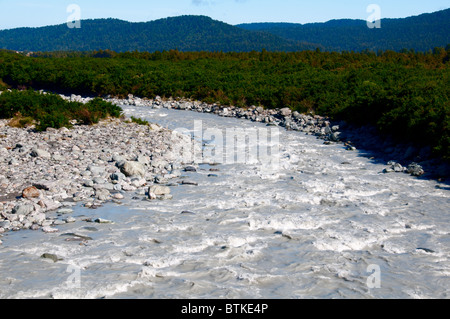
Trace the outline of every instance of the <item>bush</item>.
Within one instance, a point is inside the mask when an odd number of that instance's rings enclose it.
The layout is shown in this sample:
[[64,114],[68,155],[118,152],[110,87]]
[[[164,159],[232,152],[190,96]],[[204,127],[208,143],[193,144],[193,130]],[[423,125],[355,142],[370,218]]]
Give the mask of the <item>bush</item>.
[[138,118],[136,118],[132,116],[131,119],[132,122],[140,125],[148,126],[149,124],[149,122],[145,120]]
[[73,126],[70,123],[69,118],[61,114],[46,114],[41,118],[39,124],[35,128],[39,131],[44,131],[48,128],[53,128],[58,129],[64,127],[65,127],[69,128]]
[[40,131],[44,131],[49,127],[58,129],[62,127],[71,127],[70,121],[74,119],[84,124],[89,125],[97,123],[102,119],[109,117],[120,117],[122,113],[122,108],[97,98],[84,105],[83,103],[65,101],[59,95],[39,93],[31,90],[23,91],[12,90],[11,92],[5,92],[0,95],[0,118],[7,119],[19,115],[12,123],[16,125],[25,125],[34,121],[38,122],[36,129]]

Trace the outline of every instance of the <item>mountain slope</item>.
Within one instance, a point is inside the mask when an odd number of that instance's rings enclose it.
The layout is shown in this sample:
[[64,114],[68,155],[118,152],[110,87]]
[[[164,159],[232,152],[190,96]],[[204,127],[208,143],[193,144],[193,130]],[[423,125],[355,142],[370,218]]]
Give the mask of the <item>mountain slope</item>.
[[420,51],[427,51],[435,47],[444,47],[450,43],[450,9],[401,19],[381,19],[381,29],[371,29],[367,27],[366,21],[345,19],[329,21],[325,23],[298,24],[290,23],[262,23],[242,24],[237,26],[247,30],[268,32],[289,40],[319,43],[328,50],[335,51],[360,51],[368,49],[373,51],[380,50],[390,50],[399,51],[405,48]]
[[119,52],[130,51],[147,51],[151,52],[175,49],[182,51],[234,51],[239,52],[265,49],[271,51],[292,51],[317,48],[317,45],[306,44],[293,40],[286,40],[272,34],[258,31],[250,31],[223,23],[204,16],[181,16],[142,23],[133,23],[115,19],[82,20],[80,29],[69,29],[66,24],[36,28],[22,28],[0,31],[0,48],[21,51],[74,51],[111,50]]

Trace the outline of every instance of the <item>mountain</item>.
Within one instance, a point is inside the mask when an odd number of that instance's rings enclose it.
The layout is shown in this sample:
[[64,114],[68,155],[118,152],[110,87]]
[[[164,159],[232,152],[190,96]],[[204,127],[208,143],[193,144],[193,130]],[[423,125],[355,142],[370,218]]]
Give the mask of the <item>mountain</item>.
[[118,52],[133,51],[146,51],[151,52],[175,49],[182,51],[208,51],[239,52],[260,51],[264,48],[268,51],[296,51],[321,49],[331,51],[395,50],[412,49],[419,51],[428,51],[435,47],[444,47],[450,43],[450,9],[399,19],[381,19],[381,29],[369,29],[366,21],[346,19],[334,20],[323,23],[298,24],[292,23],[253,23],[234,26],[203,16],[185,16],[166,18],[148,22],[135,23],[114,19],[81,20],[81,29],[70,28],[65,24],[36,28],[20,28],[0,31],[0,48],[21,51],[79,51],[110,50]]
[[20,28],[0,31],[0,48],[21,51],[75,51],[112,50],[117,52],[134,51],[146,51],[150,52],[177,49],[181,51],[220,51],[227,52],[234,51],[239,52],[265,49],[269,51],[293,51],[309,49],[314,49],[321,46],[301,42],[294,40],[283,39],[278,36],[269,33],[258,31],[250,31],[202,16],[181,16],[140,23],[133,23],[115,19],[81,20],[81,29],[70,28],[65,24],[36,28]]
[[267,32],[288,40],[318,43],[330,51],[362,51],[367,49],[372,51],[383,50],[390,50],[399,51],[403,49],[412,49],[425,52],[435,47],[444,47],[450,43],[450,9],[400,19],[381,19],[381,28],[369,29],[365,20],[352,20],[348,19],[334,20],[323,23],[298,24],[292,23],[261,23],[241,24],[236,26],[246,30]]

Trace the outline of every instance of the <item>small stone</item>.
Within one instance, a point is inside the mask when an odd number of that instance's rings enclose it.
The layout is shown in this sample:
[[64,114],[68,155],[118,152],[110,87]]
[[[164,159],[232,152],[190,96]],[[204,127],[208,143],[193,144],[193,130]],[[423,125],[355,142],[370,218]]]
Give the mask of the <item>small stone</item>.
[[88,171],[90,171],[91,172],[93,176],[99,176],[105,173],[105,167],[95,166],[92,165],[88,167]]
[[419,247],[418,249],[417,247],[417,250],[421,250],[427,253],[435,253],[435,251],[431,249]]
[[187,172],[195,172],[198,170],[194,167],[192,166],[188,166],[184,168],[184,171]]
[[113,181],[119,181],[125,179],[126,177],[123,173],[117,172],[119,173],[114,173],[110,175],[110,179]]
[[36,148],[34,149],[33,149],[30,155],[33,157],[48,158],[52,157],[51,156],[47,151],[40,149]]
[[68,224],[73,223],[75,223],[77,221],[74,217],[70,216],[68,217],[63,219],[64,222]]
[[48,210],[48,211],[52,211],[57,209],[61,207],[61,203],[47,199],[43,199],[39,201],[38,205],[39,205],[44,208]]
[[56,263],[57,262],[63,260],[63,259],[58,257],[57,255],[48,253],[43,253],[45,254],[41,255],[41,258],[46,259],[52,260],[52,261]]
[[187,180],[183,181],[182,182],[183,185],[187,185],[198,186],[198,183],[197,182],[189,181],[185,181]]
[[41,195],[39,191],[36,187],[33,186],[25,188],[22,192],[22,197],[25,198],[29,199],[41,197],[39,196]]
[[46,226],[42,228],[42,231],[46,233],[55,233],[59,231],[58,229],[50,227],[51,226]]
[[96,198],[101,201],[106,201],[110,196],[110,192],[106,189],[97,189],[95,195]]
[[118,193],[114,194],[113,197],[114,199],[118,199],[119,200],[124,198],[124,196],[122,194]]
[[72,214],[74,211],[72,209],[68,208],[62,208],[58,210],[57,213],[58,214],[64,215],[67,214]]
[[280,114],[285,117],[290,116],[292,114],[292,110],[289,108],[283,108],[280,110]]
[[94,220],[95,223],[106,224],[113,224],[113,222],[112,221],[100,218]]

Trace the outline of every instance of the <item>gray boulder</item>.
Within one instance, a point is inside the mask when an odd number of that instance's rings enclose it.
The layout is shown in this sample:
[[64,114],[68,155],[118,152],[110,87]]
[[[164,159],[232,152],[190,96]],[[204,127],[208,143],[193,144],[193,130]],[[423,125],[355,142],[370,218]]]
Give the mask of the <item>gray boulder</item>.
[[137,176],[144,177],[145,175],[145,170],[144,165],[138,162],[135,162],[127,161],[123,166],[121,169],[122,173],[126,176],[130,177],[133,176]]
[[164,186],[154,185],[149,188],[149,195],[152,194],[159,196],[157,195],[167,195],[171,193],[171,189],[168,187]]
[[421,176],[425,174],[425,172],[423,169],[419,164],[415,163],[411,163],[408,167],[407,169],[407,173],[411,174],[413,176]]
[[35,210],[34,206],[29,204],[19,204],[15,206],[12,211],[12,214],[21,215],[25,215],[25,216],[31,213]]

